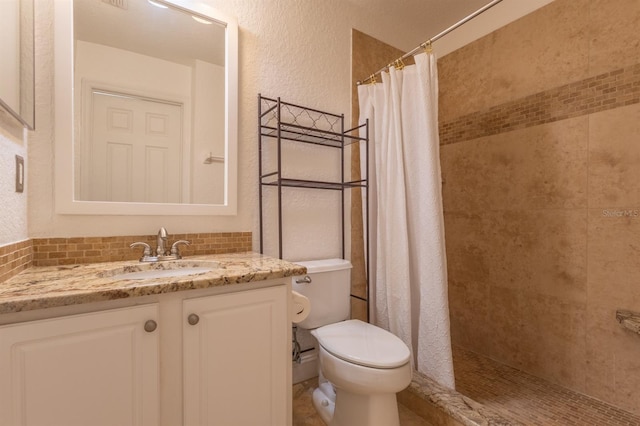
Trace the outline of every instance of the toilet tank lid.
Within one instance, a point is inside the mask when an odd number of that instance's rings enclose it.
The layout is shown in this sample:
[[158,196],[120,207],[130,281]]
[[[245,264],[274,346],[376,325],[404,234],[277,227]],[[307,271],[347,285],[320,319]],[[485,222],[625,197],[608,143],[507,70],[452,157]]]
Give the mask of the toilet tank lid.
[[348,260],[336,258],[334,259],[327,259],[315,260],[299,261],[293,262],[299,265],[306,267],[308,273],[316,273],[341,270],[353,268],[351,264]]

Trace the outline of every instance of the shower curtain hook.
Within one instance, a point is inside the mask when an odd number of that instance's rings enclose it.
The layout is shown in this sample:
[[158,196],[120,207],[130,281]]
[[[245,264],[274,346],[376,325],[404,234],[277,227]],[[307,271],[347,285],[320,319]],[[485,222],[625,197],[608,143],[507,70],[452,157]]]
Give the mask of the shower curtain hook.
[[422,46],[426,53],[432,53],[433,49],[432,48],[432,44],[431,40],[427,40]]

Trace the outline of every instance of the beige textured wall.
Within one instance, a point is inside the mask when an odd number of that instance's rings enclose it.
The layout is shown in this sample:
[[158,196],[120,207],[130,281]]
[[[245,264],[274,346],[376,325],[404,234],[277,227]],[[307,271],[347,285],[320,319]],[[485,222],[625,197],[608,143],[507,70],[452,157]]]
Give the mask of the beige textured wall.
[[439,60],[441,147],[452,335],[454,343],[640,415],[640,336],[621,329],[615,318],[616,309],[640,310],[640,143],[640,0],[557,0],[543,8]]
[[0,246],[20,241],[27,239],[27,191],[29,183],[28,179],[25,180],[25,188],[23,193],[15,193],[15,156],[19,155],[26,160],[27,156],[27,136],[18,121],[11,116],[0,107],[0,200],[2,200],[2,208],[0,208]]
[[[350,98],[350,41],[352,25],[377,29],[378,36],[393,39],[409,48],[414,30],[401,27],[399,18],[391,16],[373,16],[363,7],[338,0],[318,2],[297,2],[293,0],[204,0],[206,4],[239,19],[239,55],[238,214],[234,216],[208,216],[184,218],[179,216],[102,216],[57,214],[54,207],[53,189],[53,144],[61,141],[53,141],[52,102],[53,50],[51,44],[53,29],[52,17],[54,0],[36,0],[36,31],[38,39],[36,50],[38,67],[37,72],[38,117],[39,125],[29,149],[30,177],[28,235],[34,238],[90,236],[108,236],[152,234],[162,225],[172,233],[221,232],[253,231],[256,249],[258,234],[257,97],[258,93],[291,102],[337,113],[349,114]],[[285,257],[298,259],[339,255],[336,229],[338,220],[326,215],[318,219],[318,226],[313,227],[313,219],[287,222],[287,232],[294,234],[301,229],[313,228],[313,239],[291,238],[287,241]],[[287,197],[285,211],[295,213],[301,204],[315,206],[315,192],[298,192],[292,197]]]

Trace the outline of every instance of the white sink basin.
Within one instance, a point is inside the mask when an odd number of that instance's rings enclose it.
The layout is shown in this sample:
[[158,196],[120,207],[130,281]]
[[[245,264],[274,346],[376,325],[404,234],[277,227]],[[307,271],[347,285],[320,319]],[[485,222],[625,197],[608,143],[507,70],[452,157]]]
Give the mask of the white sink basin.
[[152,270],[123,273],[112,276],[112,279],[116,280],[135,279],[149,279],[170,277],[174,277],[203,274],[212,271],[212,268],[202,267],[195,267],[191,268],[185,268],[173,270]]
[[169,261],[135,265],[122,268],[118,268],[101,273],[100,276],[114,280],[136,280],[155,279],[173,277],[178,277],[203,274],[217,269],[220,265],[216,262],[198,261]]

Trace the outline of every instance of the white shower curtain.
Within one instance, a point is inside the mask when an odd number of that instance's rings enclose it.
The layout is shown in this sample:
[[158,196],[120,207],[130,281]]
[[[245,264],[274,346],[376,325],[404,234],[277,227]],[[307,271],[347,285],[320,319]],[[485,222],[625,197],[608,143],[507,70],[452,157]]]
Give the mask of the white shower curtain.
[[450,339],[447,282],[438,133],[438,92],[436,59],[434,53],[422,53],[415,56],[416,65],[407,66],[402,70],[390,69],[388,73],[382,73],[382,83],[362,85],[358,88],[360,107],[360,122],[370,119],[370,165],[369,169],[370,225],[370,280],[375,298],[371,301],[373,321],[400,337],[412,351],[414,368],[450,388],[455,388]]

